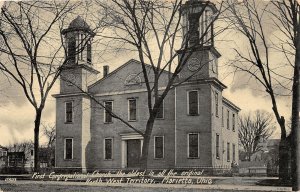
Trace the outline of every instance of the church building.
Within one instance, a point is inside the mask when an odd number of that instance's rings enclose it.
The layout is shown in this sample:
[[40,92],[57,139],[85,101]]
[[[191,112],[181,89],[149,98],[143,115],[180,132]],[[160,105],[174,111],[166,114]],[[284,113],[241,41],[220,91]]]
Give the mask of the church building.
[[[119,120],[112,117],[99,103],[117,114],[131,125],[144,131],[149,116],[147,105],[147,91],[145,86],[140,61],[128,58],[128,61],[115,70],[109,73],[109,65],[103,66],[103,78],[95,80],[99,72],[94,68],[91,51],[92,47],[91,40],[94,34],[88,25],[80,16],[70,23],[68,28],[62,31],[67,44],[67,55],[70,59],[61,72],[60,87],[60,92],[54,96],[56,100],[56,134],[55,167],[60,168],[80,169],[81,171],[119,169],[133,169],[138,168],[143,144],[143,137]],[[214,4],[210,3],[206,6],[204,1],[188,0],[181,9],[183,20],[183,34],[191,33],[193,38],[189,39],[189,44],[197,47],[184,65],[178,77],[180,79],[187,77],[195,73],[190,79],[170,90],[159,110],[152,132],[149,149],[148,164],[148,169],[176,169],[212,167],[225,167],[230,168],[231,164],[238,161],[238,129],[237,125],[239,108],[223,96],[223,90],[227,88],[218,78],[218,58],[222,55],[214,48],[213,25],[209,26],[208,33],[203,37],[204,29],[208,19],[214,15],[217,11]],[[159,90],[163,90],[170,72],[163,71]],[[208,63],[197,72],[202,62]],[[94,96],[96,101],[90,98]]]

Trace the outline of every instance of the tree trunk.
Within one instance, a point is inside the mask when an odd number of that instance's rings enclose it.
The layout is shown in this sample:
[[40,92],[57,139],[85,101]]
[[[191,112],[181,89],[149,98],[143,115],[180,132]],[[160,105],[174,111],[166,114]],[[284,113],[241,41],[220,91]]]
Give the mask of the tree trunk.
[[39,172],[40,168],[39,157],[39,131],[41,119],[42,111],[41,109],[36,109],[35,125],[34,130],[34,170],[35,172]]
[[298,41],[299,39],[297,38],[297,45],[296,50],[295,63],[293,80],[293,84],[292,91],[293,89],[292,102],[292,115],[291,134],[291,138],[290,136],[291,142],[291,161],[292,175],[293,191],[299,191],[300,189],[299,185],[300,185],[299,167],[296,163],[300,161],[299,147],[300,143],[299,142],[300,137],[299,134],[300,133],[299,128],[299,76],[300,48],[300,44]]
[[150,117],[147,122],[146,129],[144,137],[143,145],[142,150],[142,154],[140,162],[140,168],[144,170],[147,170],[148,164],[148,157],[149,147],[152,131],[154,123],[155,118],[154,117]]
[[278,161],[279,167],[279,179],[284,182],[287,182],[290,178],[289,158],[289,146],[288,139],[286,138],[281,138],[279,145],[279,163]]

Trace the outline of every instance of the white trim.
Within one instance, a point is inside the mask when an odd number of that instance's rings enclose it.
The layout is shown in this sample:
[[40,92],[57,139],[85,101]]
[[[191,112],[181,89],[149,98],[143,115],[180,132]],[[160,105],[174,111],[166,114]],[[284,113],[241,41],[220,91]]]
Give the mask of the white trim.
[[[128,105],[128,106],[127,110],[128,108],[127,112],[128,116],[128,121],[137,121],[137,113],[138,115],[137,108],[137,99],[135,98],[128,98],[128,103],[127,101]],[[130,101],[135,101],[136,113],[135,115],[136,119],[130,119]]]
[[[103,144],[103,154],[104,160],[109,160],[113,160],[114,152],[113,147],[114,149],[114,139],[111,137],[106,137],[105,139],[104,137]],[[105,148],[106,150],[105,146],[106,148],[105,141],[105,140],[109,139],[111,140],[111,159],[107,159],[106,157],[106,153],[104,152],[106,152]]]
[[[112,120],[109,122],[107,122],[106,119],[106,110],[107,109],[103,108],[104,110],[103,111],[104,113],[103,118],[104,116],[103,122],[106,123],[112,123],[113,121],[113,117]],[[113,113],[113,100],[106,100],[108,101],[104,101],[104,105],[106,108],[106,102],[111,102],[112,103],[111,110]]]
[[[74,102],[72,101],[65,101],[65,114],[64,112],[65,118],[64,123],[66,124],[70,123],[74,123]],[[71,122],[67,122],[67,103],[71,103],[72,105],[72,121]]]
[[[199,110],[199,90],[188,90],[187,93],[187,115],[191,116],[198,116],[200,111]],[[197,114],[193,115],[190,114],[189,111],[189,93],[195,91],[197,92]]]
[[136,139],[140,140],[141,146],[141,155],[142,153],[143,141],[144,137],[137,133],[128,133],[126,134],[120,134],[121,138],[121,148],[122,150],[121,155],[122,153],[121,162],[121,166],[122,168],[126,168],[127,166],[127,140],[132,140]]
[[[147,89],[137,89],[133,90],[127,90],[121,91],[109,92],[96,94],[94,95],[95,97],[108,96],[117,95],[121,95],[125,94],[134,93],[147,92]],[[159,87],[158,90],[165,90],[166,87]]]
[[[74,153],[73,149],[74,145],[73,138],[64,138],[64,160],[72,160],[74,157],[73,151]],[[67,139],[71,139],[72,141],[72,158],[70,159],[66,159],[66,141]]]
[[[199,140],[200,142],[199,138],[200,140],[199,133],[188,133],[187,136],[187,158],[191,158],[194,159],[199,158],[200,154],[199,154],[200,152],[199,147],[199,142],[200,144]],[[197,143],[198,141],[197,145],[198,143],[197,149],[198,147],[198,156],[196,157],[190,157],[189,150],[189,135],[193,135],[191,134],[197,134],[198,139]]]
[[[164,150],[165,146],[164,142],[165,144],[164,140],[164,136],[154,136],[154,159],[164,159],[165,149]],[[163,149],[163,156],[161,158],[157,158],[155,155],[156,155],[156,150],[155,146],[156,148],[155,142],[155,138],[157,138],[158,137],[162,137],[163,147],[162,145]]]

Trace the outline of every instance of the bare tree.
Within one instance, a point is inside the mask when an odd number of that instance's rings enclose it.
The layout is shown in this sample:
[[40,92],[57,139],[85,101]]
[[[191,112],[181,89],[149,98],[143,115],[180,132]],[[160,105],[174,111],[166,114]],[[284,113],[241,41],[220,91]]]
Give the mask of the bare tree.
[[36,172],[39,168],[39,135],[41,119],[48,95],[55,82],[59,76],[61,67],[70,59],[64,57],[61,52],[66,52],[60,32],[66,15],[77,7],[79,3],[70,3],[70,1],[62,1],[58,2],[54,1],[40,2],[20,1],[18,2],[5,2],[1,9],[0,32],[0,40],[2,43],[0,49],[0,70],[8,79],[13,81],[20,86],[26,97],[35,110],[34,133],[34,167]]
[[[198,47],[203,47],[222,31],[217,32],[211,36],[211,30],[213,23],[218,17],[221,12],[216,10],[216,13],[207,18],[202,34],[197,36],[197,26],[190,25],[189,32],[182,36],[182,10],[184,5],[182,0],[168,1],[150,0],[152,1],[136,0],[130,1],[126,0],[120,1],[114,0],[110,2],[96,1],[101,8],[102,14],[106,16],[100,26],[109,30],[109,32],[97,35],[108,41],[107,46],[116,47],[116,51],[124,50],[133,52],[137,54],[140,62],[141,72],[143,79],[143,83],[147,91],[147,105],[149,117],[144,129],[138,129],[129,125],[133,130],[142,135],[143,141],[142,155],[140,161],[141,168],[146,169],[150,140],[155,120],[164,99],[173,88],[189,80],[206,65],[208,65],[209,61],[201,61],[201,66],[192,75],[183,78],[179,78],[179,74],[190,57]],[[202,9],[197,14],[198,20],[205,12],[205,8],[213,4],[208,1],[202,3]],[[165,71],[169,73],[167,81],[163,83],[163,89],[160,88]],[[112,111],[106,109],[111,115]]]
[[[235,70],[249,74],[251,78],[255,79],[269,97],[271,101],[273,112],[281,131],[281,141],[279,147],[279,177],[283,180],[289,179],[288,156],[289,158],[289,145],[290,139],[287,135],[285,118],[279,110],[278,105],[278,97],[283,96],[289,97],[291,92],[293,93],[292,98],[292,118],[294,122],[292,126],[297,126],[298,116],[298,93],[298,64],[297,53],[298,39],[298,35],[297,31],[299,27],[298,22],[299,6],[296,1],[279,1],[273,2],[273,7],[271,3],[261,2],[253,0],[240,2],[234,1],[227,1],[230,13],[228,20],[241,35],[247,39],[248,52],[244,53],[236,48],[237,59],[231,63]],[[288,49],[281,43],[271,41],[266,31],[267,29],[264,24],[267,20],[272,21],[275,27],[286,35],[287,39],[284,39],[284,42],[295,49]],[[278,50],[278,44],[288,60],[280,66],[271,61],[271,51]],[[278,72],[280,67],[290,68],[293,72],[290,77]],[[295,62],[290,61],[289,53],[294,56]],[[276,14],[279,10],[280,14]],[[279,19],[279,22],[274,20]]]
[[250,161],[253,154],[261,150],[262,146],[258,144],[261,142],[265,142],[272,134],[275,128],[273,124],[272,114],[268,114],[267,112],[260,111],[256,111],[253,115],[249,114],[246,115],[240,118],[240,125],[239,132],[238,137],[239,135],[239,140],[243,148],[247,155],[247,160]]
[[47,124],[49,125],[42,124],[42,132],[44,136],[45,136],[47,140],[46,149],[48,164],[48,166],[52,167],[54,161],[54,156],[56,133],[56,129],[55,125]]

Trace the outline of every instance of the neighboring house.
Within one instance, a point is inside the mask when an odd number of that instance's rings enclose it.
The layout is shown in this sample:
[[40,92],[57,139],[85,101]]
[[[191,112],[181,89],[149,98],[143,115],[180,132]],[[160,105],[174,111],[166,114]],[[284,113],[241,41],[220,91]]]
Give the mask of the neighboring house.
[[0,145],[0,172],[2,168],[7,166],[7,154],[8,150],[7,148]]
[[[54,147],[49,147],[51,148],[45,147],[40,147],[39,150],[39,157],[40,167],[42,168],[53,167],[54,165],[54,149],[55,151]],[[28,156],[28,161],[26,162],[25,167],[29,170],[27,171],[33,170],[34,160],[34,149],[31,149],[30,152],[30,154],[26,154],[27,158]]]
[[[91,94],[100,102],[134,126],[141,130],[145,129],[148,116],[146,87],[143,83],[143,76],[141,72],[141,64],[133,58],[109,74],[108,66],[104,67],[103,78],[90,85],[91,81],[96,78],[98,71],[94,69],[91,59],[91,43],[89,38],[83,52],[76,55],[76,48],[80,39],[84,37],[91,37],[95,35],[82,18],[78,17],[70,23],[69,27],[62,32],[68,44],[68,56],[73,59],[61,73],[60,93],[55,95],[56,101],[56,134],[55,167],[60,168],[78,168],[83,170],[134,168],[138,168],[144,138],[119,121],[115,119],[105,110],[79,90],[77,86]],[[148,167],[157,169],[174,168],[231,167],[232,162],[239,162],[238,155],[238,135],[237,124],[239,108],[222,95],[226,86],[218,80],[218,58],[221,56],[214,46],[213,38],[208,37],[209,41],[203,46],[199,46],[186,63],[178,78],[180,81],[194,73],[196,74],[193,78],[171,90],[164,100],[154,125],[150,143],[148,159]],[[203,18],[195,19],[197,13],[188,18],[186,9],[192,6],[203,6],[204,1],[188,1],[182,11],[184,20],[186,24],[197,26]],[[161,91],[165,87],[169,72],[163,71],[159,84]],[[218,10],[210,2],[206,8],[209,15]],[[200,71],[195,73],[202,63],[207,63]],[[149,73],[150,81],[154,74]],[[199,36],[199,29],[194,34]],[[150,65],[146,69],[150,71]]]
[[260,142],[258,146],[261,147],[260,151],[259,151],[255,153],[251,156],[251,161],[263,161],[267,163],[267,161],[269,161],[273,158],[278,158],[278,155],[277,157],[273,157],[275,154],[277,150],[278,152],[279,147],[280,139],[270,139]]

